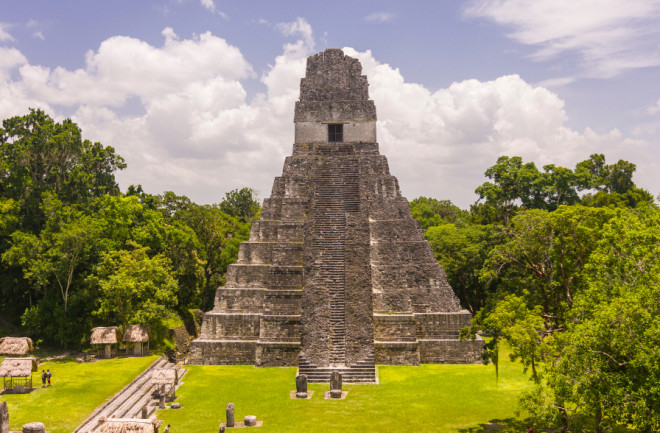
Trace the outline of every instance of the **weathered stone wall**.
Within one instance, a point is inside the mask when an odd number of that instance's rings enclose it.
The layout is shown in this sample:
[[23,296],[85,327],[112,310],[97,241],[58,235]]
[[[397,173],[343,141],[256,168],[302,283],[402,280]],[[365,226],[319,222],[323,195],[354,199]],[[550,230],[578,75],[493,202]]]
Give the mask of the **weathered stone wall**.
[[226,288],[217,289],[216,293],[213,313],[251,313],[258,314],[263,310],[265,291],[263,288]]
[[416,324],[416,335],[418,339],[445,339],[458,338],[460,333],[461,329],[469,325],[472,317],[469,311],[463,310],[459,312],[446,313],[442,312],[430,313],[421,313],[415,314]]
[[263,310],[264,314],[273,315],[283,315],[287,316],[294,315],[300,315],[302,308],[301,300],[302,290],[267,290],[264,295]]
[[[305,77],[301,79],[300,92],[300,101],[369,101],[367,76],[362,75],[362,69],[359,60],[345,55],[341,49],[328,49],[323,52],[309,57],[307,61]],[[348,114],[347,119],[352,118]]]
[[301,320],[300,315],[262,315],[261,317],[259,339],[262,342],[290,342],[299,343],[301,339]]
[[468,341],[455,339],[437,340],[419,340],[419,354],[421,363],[448,363],[457,364],[462,363],[467,364],[480,363],[482,354],[484,350],[484,342],[480,338],[474,341]]
[[190,348],[189,359],[189,364],[212,365],[256,364],[256,353],[257,341],[225,341],[215,339],[211,340],[200,338],[193,341]]
[[260,324],[261,314],[235,314],[207,313],[203,322],[201,330],[201,338],[212,338],[216,336],[222,336],[222,339],[229,340],[254,340],[258,339],[260,331]]
[[255,362],[256,365],[267,367],[292,366],[297,365],[298,361],[298,356],[300,352],[300,343],[268,342],[259,342],[256,347]]
[[420,361],[419,351],[417,342],[377,342],[374,344],[375,350],[375,360],[376,364],[395,365],[419,365]]
[[416,341],[418,333],[417,330],[417,322],[413,314],[376,314],[373,316],[374,326],[374,339],[379,342],[396,341],[402,342],[409,341]]
[[[300,122],[296,123],[295,138],[296,143],[327,143],[328,139],[328,123],[315,122]],[[351,122],[343,124],[343,142],[358,142],[363,141],[368,142],[372,142],[376,140],[376,121],[367,121],[363,122]]]

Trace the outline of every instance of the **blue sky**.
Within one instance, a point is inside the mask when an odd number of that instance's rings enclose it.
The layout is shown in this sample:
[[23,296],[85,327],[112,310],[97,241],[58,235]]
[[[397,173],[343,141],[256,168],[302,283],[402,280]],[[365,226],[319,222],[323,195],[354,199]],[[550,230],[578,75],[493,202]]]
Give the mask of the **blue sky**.
[[293,108],[306,57],[327,48],[341,48],[361,60],[379,116],[379,143],[408,199],[423,195],[450,199],[463,208],[475,201],[474,189],[485,180],[482,173],[501,155],[518,155],[541,166],[550,163],[572,167],[592,153],[604,153],[609,163],[621,158],[637,163],[636,182],[656,196],[660,193],[660,17],[660,0],[536,0],[416,1],[354,1],[350,2],[177,0],[165,1],[21,1],[5,1],[0,16],[0,118],[26,114],[28,107],[42,107],[59,120],[70,116],[80,125],[86,138],[114,146],[129,164],[118,177],[122,187],[140,183],[151,194],[171,190],[200,202],[218,202],[230,188],[253,186],[262,198],[269,195],[273,177],[281,174],[283,158],[290,153],[293,140]]

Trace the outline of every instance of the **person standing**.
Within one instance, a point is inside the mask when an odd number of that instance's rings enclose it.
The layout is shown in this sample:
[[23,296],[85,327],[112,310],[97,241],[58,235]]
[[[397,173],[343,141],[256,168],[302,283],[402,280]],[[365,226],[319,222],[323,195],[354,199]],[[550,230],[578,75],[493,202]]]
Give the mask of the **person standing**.
[[42,387],[45,387],[46,385],[47,376],[45,371],[43,369],[42,371],[42,377],[41,375],[42,381]]
[[47,370],[47,374],[46,372],[48,384],[49,387],[51,384],[51,380],[52,374],[48,368]]

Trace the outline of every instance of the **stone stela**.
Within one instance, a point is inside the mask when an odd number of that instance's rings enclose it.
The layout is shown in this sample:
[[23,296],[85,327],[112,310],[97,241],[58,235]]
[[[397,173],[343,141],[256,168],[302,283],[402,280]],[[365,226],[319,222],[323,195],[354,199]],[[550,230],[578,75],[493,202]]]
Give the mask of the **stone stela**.
[[416,365],[423,363],[475,363],[481,360],[483,340],[463,341],[458,339],[460,329],[469,324],[471,314],[461,308],[417,221],[412,218],[407,199],[401,196],[397,179],[390,174],[386,157],[380,154],[376,136],[376,108],[368,93],[368,83],[358,60],[347,56],[340,49],[329,49],[309,58],[294,113],[295,139],[292,155],[285,159],[282,176],[276,177],[270,198],[265,199],[260,220],[253,223],[249,240],[241,244],[237,263],[229,266],[225,286],[217,289],[213,311],[205,313],[200,337],[192,342],[189,363],[206,365],[251,364],[258,366],[299,366],[299,374],[305,374],[310,382],[329,382],[332,371],[340,371],[346,383],[377,381],[375,364]]
[[9,414],[7,404],[6,402],[0,402],[0,433],[9,433]]
[[296,378],[296,398],[301,398],[306,399],[308,396],[308,385],[307,376],[305,375],[298,375]]

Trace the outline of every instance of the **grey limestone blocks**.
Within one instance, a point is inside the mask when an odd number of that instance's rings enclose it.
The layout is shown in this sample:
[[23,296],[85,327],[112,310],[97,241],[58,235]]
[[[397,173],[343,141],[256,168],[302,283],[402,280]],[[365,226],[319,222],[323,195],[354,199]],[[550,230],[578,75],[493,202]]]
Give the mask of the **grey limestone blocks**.
[[332,369],[341,368],[346,382],[375,381],[375,364],[466,363],[479,362],[484,341],[461,341],[458,337],[461,328],[469,323],[470,313],[462,309],[417,222],[412,218],[407,200],[401,195],[397,178],[390,174],[387,158],[379,153],[376,135],[376,114],[374,102],[369,100],[367,79],[358,60],[345,55],[341,50],[333,49],[309,57],[294,115],[295,137],[292,154],[285,159],[282,175],[275,179],[270,197],[264,200],[260,221],[253,222],[249,240],[241,244],[237,263],[229,265],[225,286],[217,289],[214,309],[205,314],[200,335],[191,345],[189,362],[195,364],[251,364],[259,366],[297,366],[310,382],[329,382]]

